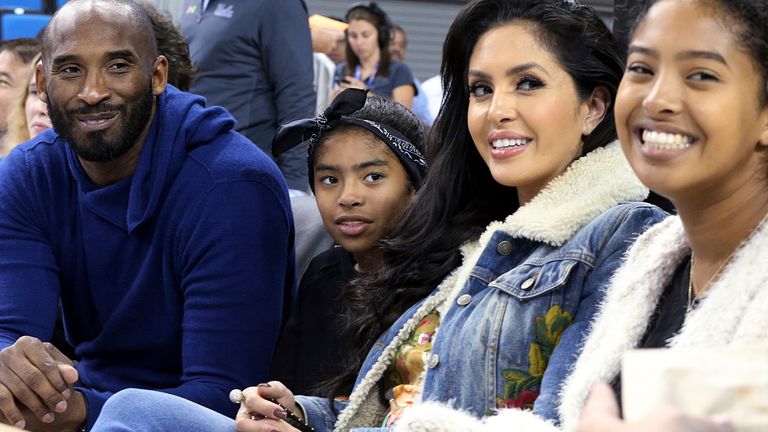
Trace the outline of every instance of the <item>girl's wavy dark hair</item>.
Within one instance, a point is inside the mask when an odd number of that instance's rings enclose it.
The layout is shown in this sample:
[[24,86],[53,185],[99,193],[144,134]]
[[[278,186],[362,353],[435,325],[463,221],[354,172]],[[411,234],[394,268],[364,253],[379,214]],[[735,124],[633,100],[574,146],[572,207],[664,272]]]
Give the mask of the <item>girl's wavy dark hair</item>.
[[[761,76],[760,99],[762,106],[768,105],[768,0],[699,0],[700,3],[714,7],[723,12],[718,17],[726,28],[731,30],[740,46],[748,53]],[[630,32],[630,40],[637,26],[645,17],[650,7],[663,0],[644,0],[639,7],[639,12]]]
[[[516,188],[499,185],[493,178],[487,166],[477,152],[468,131],[467,118],[469,95],[467,76],[470,56],[478,39],[490,29],[513,23],[529,24],[541,44],[552,52],[574,81],[579,96],[583,101],[600,85],[607,89],[613,102],[624,68],[615,40],[606,26],[590,7],[562,0],[478,0],[465,6],[451,25],[444,44],[441,71],[444,95],[439,116],[429,138],[427,147],[430,166],[424,184],[406,211],[399,228],[383,246],[386,270],[353,282],[346,291],[347,325],[356,354],[350,361],[345,374],[327,383],[323,388],[331,398],[347,394],[368,352],[376,341],[408,308],[429,295],[444,278],[461,263],[460,245],[479,236],[490,222],[503,219],[519,207]],[[616,138],[613,114],[612,109],[590,135],[583,137],[583,154],[609,143]]]

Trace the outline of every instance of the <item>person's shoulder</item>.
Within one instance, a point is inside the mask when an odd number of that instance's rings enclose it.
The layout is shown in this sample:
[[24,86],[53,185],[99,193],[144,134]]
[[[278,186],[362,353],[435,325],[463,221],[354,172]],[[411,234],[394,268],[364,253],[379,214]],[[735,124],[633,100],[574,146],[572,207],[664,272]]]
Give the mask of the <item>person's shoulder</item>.
[[68,147],[53,129],[48,129],[34,138],[15,147],[11,151],[3,160],[3,165],[14,166],[14,169],[18,169],[22,166],[27,166],[32,169],[36,167],[43,168],[51,168],[59,164],[66,163],[66,152]]
[[228,131],[218,135],[205,145],[198,146],[190,152],[189,159],[196,164],[210,176],[216,182],[246,180],[278,182],[283,179],[276,164],[270,157],[244,136],[234,131]]

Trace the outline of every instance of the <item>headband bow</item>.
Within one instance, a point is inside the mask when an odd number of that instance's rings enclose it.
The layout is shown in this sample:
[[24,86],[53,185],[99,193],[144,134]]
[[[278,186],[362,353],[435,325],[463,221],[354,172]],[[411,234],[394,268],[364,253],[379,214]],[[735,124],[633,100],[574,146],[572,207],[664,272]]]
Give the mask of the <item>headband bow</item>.
[[367,99],[367,90],[348,88],[340,93],[333,101],[330,106],[315,118],[302,119],[285,124],[278,128],[272,147],[275,156],[284,152],[304,142],[308,142],[307,158],[310,186],[314,192],[313,160],[317,144],[323,135],[341,125],[356,125],[372,133],[385,143],[390,148],[400,161],[414,186],[419,187],[426,173],[427,162],[420,150],[415,146],[399,131],[387,125],[368,120],[356,118],[348,116],[363,107]]

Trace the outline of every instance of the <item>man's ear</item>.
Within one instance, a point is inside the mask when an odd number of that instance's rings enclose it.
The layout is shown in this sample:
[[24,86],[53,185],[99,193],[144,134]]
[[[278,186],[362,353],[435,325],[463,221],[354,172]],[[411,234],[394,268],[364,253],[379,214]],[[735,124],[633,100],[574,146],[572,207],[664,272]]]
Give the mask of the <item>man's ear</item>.
[[46,80],[42,62],[38,62],[38,63],[35,67],[35,78],[38,94],[41,101],[46,102],[48,101],[46,86],[45,88]]
[[168,61],[165,56],[159,55],[154,61],[152,73],[152,91],[154,96],[157,96],[164,92],[168,82],[168,74],[169,68]]
[[762,109],[760,116],[760,120],[762,124],[762,129],[759,138],[758,142],[758,146],[763,148],[765,151],[768,146],[768,103]]
[[589,135],[600,123],[605,117],[610,109],[612,101],[608,89],[603,86],[597,86],[592,92],[586,102],[587,111],[582,128],[582,135]]

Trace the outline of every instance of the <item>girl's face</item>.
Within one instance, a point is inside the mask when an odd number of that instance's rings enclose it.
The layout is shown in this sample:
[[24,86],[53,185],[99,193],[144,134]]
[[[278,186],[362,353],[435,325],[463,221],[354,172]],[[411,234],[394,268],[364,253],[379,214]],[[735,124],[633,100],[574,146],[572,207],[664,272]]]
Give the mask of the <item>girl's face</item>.
[[731,23],[716,16],[722,12],[715,7],[691,1],[662,1],[653,6],[637,28],[630,43],[627,68],[618,92],[615,112],[618,132],[625,153],[636,174],[649,188],[669,198],[677,205],[686,198],[719,200],[729,196],[741,188],[762,188],[765,184],[764,150],[768,142],[768,108],[760,104],[761,80],[749,54],[743,50],[728,27]]
[[393,220],[400,216],[410,200],[412,193],[407,174],[399,160],[387,146],[377,138],[361,129],[351,129],[331,133],[320,145],[315,154],[314,177],[315,196],[326,229],[341,246],[355,256],[357,262],[363,262],[362,255],[378,249],[378,241],[389,234],[393,226]]
[[25,102],[25,113],[28,131],[31,139],[43,131],[52,127],[51,122],[48,116],[46,104],[39,98],[34,72],[28,85],[28,93]]
[[540,44],[528,24],[509,24],[489,30],[483,34],[476,44],[469,63],[468,82],[469,91],[468,128],[477,150],[488,166],[494,179],[503,186],[516,186],[521,204],[529,201],[552,179],[562,173],[581,152],[581,135],[597,125],[603,114],[591,121],[589,102],[579,100],[572,78],[561,66],[551,52]]
[[366,20],[358,19],[350,21],[347,33],[347,38],[352,50],[359,59],[366,59],[379,52],[378,39],[378,31],[375,26]]

